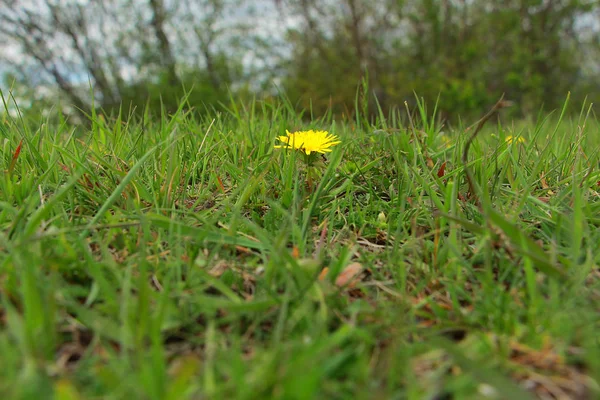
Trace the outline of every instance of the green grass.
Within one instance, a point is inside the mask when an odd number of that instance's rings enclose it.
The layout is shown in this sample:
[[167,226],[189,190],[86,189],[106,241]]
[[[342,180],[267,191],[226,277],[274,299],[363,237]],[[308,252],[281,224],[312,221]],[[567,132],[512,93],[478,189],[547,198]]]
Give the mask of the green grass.
[[[137,118],[91,116],[89,128],[75,127],[54,118],[36,126],[15,117],[0,122],[0,395],[1,399],[298,399],[321,398],[397,399],[488,398],[592,398],[600,395],[600,345],[599,340],[600,276],[599,123],[591,116],[567,118],[558,112],[537,121],[500,125],[494,118],[476,138],[468,155],[476,192],[470,190],[461,160],[467,136],[466,129],[441,127],[422,106],[410,121],[395,114],[374,119],[335,120],[330,115],[308,122],[285,103],[272,105],[257,102],[248,108],[238,107],[201,117],[182,108],[173,115]],[[273,148],[276,136],[301,128],[319,128],[338,134],[342,141],[327,157],[321,180],[308,189],[301,156]],[[336,285],[336,278],[355,262],[363,269],[347,286]],[[507,135],[524,137],[526,143],[504,142]]]

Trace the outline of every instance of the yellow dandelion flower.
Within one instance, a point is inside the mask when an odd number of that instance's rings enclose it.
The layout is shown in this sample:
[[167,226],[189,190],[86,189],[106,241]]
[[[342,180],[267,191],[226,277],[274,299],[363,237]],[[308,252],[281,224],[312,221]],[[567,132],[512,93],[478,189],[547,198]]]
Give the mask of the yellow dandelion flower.
[[511,144],[516,140],[517,143],[524,143],[526,142],[524,138],[520,136],[519,137],[515,139],[512,135],[508,135],[507,137],[506,135],[505,141],[507,144]]
[[314,152],[322,153],[331,152],[331,147],[341,143],[338,137],[326,131],[316,131],[312,130],[306,131],[302,131],[291,133],[286,130],[287,136],[278,136],[278,140],[284,144],[280,145],[275,145],[274,148],[280,148],[297,149],[302,151],[309,155]]
[[448,148],[452,147],[453,144],[451,139],[447,136],[446,135],[442,135],[441,137],[442,141],[446,148]]

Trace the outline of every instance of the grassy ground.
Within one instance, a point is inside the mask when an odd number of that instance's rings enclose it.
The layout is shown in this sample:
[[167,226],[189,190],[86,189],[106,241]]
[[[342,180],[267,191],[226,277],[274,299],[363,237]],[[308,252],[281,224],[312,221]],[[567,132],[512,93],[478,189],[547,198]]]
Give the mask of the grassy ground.
[[[74,128],[65,123],[50,122],[33,127],[16,117],[0,121],[0,397],[4,399],[226,399],[291,399],[330,398],[334,399],[595,398],[600,378],[600,274],[599,125],[593,117],[561,118],[560,111],[537,122],[502,126],[493,118],[474,141],[467,158],[474,186],[469,187],[461,158],[470,130],[443,128],[417,111],[412,121],[395,117],[341,121],[327,117],[309,122],[286,106],[257,105],[199,117],[181,110],[169,116],[124,120],[92,115],[90,128]],[[327,129],[343,140],[325,159],[321,178],[308,186],[301,156],[273,148],[276,136],[301,128]]]

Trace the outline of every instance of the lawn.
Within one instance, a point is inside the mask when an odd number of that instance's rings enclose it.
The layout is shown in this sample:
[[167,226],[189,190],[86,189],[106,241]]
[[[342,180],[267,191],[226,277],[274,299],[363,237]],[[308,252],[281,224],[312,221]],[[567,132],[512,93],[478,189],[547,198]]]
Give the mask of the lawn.
[[[166,115],[137,117],[90,115],[88,125],[74,126],[54,115],[37,124],[17,116],[0,118],[0,397],[4,399],[440,399],[504,398],[583,399],[600,396],[600,229],[600,124],[586,107],[579,115],[568,107],[529,122],[492,117],[480,131],[475,123],[444,125],[422,103],[408,118],[406,110],[373,116],[311,118],[309,113],[297,113],[289,104],[255,103],[245,107],[231,105],[226,111],[191,112],[183,101],[180,109]],[[285,131],[324,129],[341,140],[327,155],[317,154],[315,169],[308,172],[302,152],[274,147]]]

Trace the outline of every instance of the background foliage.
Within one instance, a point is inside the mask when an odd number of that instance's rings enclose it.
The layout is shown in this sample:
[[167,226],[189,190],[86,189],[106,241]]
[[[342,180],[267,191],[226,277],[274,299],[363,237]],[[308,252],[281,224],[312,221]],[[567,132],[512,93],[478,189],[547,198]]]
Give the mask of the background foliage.
[[512,112],[523,115],[560,106],[569,90],[575,103],[581,102],[586,95],[597,93],[600,74],[597,63],[600,6],[596,0],[519,0],[497,1],[431,0],[384,0],[375,2],[363,0],[201,0],[193,2],[154,0],[148,2],[116,0],[102,1],[0,0],[0,31],[5,87],[11,87],[23,105],[45,108],[44,99],[55,105],[58,95],[64,103],[86,111],[93,105],[109,111],[121,106],[142,109],[148,104],[155,110],[174,110],[184,93],[193,88],[189,103],[201,110],[217,107],[231,95],[238,99],[267,98],[283,90],[294,104],[321,116],[328,108],[338,114],[353,111],[357,85],[367,80],[372,104],[375,97],[384,109],[414,102],[414,92],[429,102],[439,101],[440,116],[455,120],[460,116],[478,115],[503,93],[517,105]]

